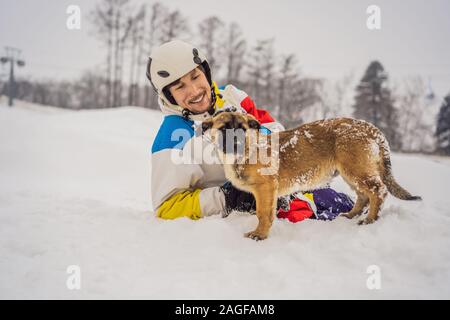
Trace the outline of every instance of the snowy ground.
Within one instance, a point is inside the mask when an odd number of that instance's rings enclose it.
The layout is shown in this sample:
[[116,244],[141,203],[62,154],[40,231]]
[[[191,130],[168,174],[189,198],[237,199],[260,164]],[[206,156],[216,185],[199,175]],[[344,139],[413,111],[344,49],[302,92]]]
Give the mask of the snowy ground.
[[[22,103],[15,108],[8,108],[3,101],[0,107],[0,298],[97,298],[206,299],[229,298],[235,299],[398,298],[450,298],[450,161],[445,158],[408,155],[393,155],[394,174],[406,188],[424,198],[424,202],[404,202],[389,196],[379,221],[370,226],[357,226],[355,221],[340,219],[332,222],[308,221],[295,224],[282,220],[275,221],[270,238],[259,243],[241,236],[255,226],[256,217],[243,214],[234,214],[225,219],[216,216],[194,221],[183,219],[168,221],[156,219],[151,212],[149,183],[150,167],[150,147],[162,117],[159,112],[129,107],[118,109],[74,112]],[[81,290],[69,290],[66,285],[68,265],[78,265],[81,269]],[[381,290],[369,290],[366,284],[370,264],[380,267]],[[340,179],[333,184],[338,190],[349,191]]]

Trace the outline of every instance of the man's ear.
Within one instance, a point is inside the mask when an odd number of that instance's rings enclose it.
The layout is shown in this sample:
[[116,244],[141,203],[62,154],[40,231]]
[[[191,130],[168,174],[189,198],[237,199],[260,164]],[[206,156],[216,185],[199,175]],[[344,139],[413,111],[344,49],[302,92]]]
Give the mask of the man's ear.
[[202,134],[203,134],[212,127],[213,123],[212,120],[209,119],[202,122]]
[[261,127],[260,123],[255,119],[249,119],[248,122],[249,128],[254,129],[258,129],[258,131]]

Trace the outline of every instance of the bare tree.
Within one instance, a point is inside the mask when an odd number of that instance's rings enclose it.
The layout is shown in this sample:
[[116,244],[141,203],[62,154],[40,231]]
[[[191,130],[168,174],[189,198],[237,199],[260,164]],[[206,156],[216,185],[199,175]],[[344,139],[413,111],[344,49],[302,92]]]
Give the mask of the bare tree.
[[[31,101],[34,87],[34,82],[28,79],[24,80],[18,79],[16,82],[16,98],[22,100]],[[4,88],[0,91],[0,95],[7,94],[7,86],[5,85],[2,86],[2,82],[0,80],[0,88]]]
[[54,86],[52,94],[53,99],[52,100],[51,104],[59,107],[69,109],[69,108],[73,108],[74,103],[73,98],[73,88],[72,83],[71,83],[67,81],[61,81],[63,82],[56,83]]
[[[154,47],[159,44],[160,39],[162,38],[161,33],[162,33],[161,26],[166,19],[169,11],[165,6],[158,2],[151,5],[150,13],[148,22],[148,26],[145,33],[149,36],[145,40],[147,43],[146,49],[149,55],[150,55]],[[156,94],[147,84],[147,87],[144,86],[144,106],[148,108],[156,108],[157,106],[156,100],[157,98]],[[146,65],[148,56],[141,63]]]
[[141,58],[143,43],[144,36],[144,32],[145,6],[142,6],[133,19],[133,24],[131,30],[130,66],[129,90],[128,95],[128,104],[133,105],[137,104],[138,84],[136,77],[140,65],[139,60]]
[[264,85],[263,80],[264,73],[263,66],[263,58],[266,42],[266,40],[259,40],[256,45],[252,48],[251,53],[248,60],[246,61],[248,81],[250,88],[249,92],[253,99],[259,103],[262,98],[261,90]]
[[104,78],[100,75],[92,71],[88,71],[83,73],[80,80],[74,82],[72,86],[72,90],[73,94],[76,98],[73,108],[78,109],[86,109],[99,108],[104,100],[105,95],[107,95],[107,91],[102,84],[105,83]]
[[269,39],[264,42],[264,49],[262,52],[262,58],[263,84],[263,101],[264,105],[273,110],[275,101],[276,94],[275,77],[275,71],[276,61],[274,47],[274,39]]
[[322,84],[322,79],[302,78],[300,73],[296,56],[292,54],[289,55],[283,55],[280,60],[280,64],[277,79],[277,86],[274,91],[277,95],[277,103],[276,116],[279,121],[284,124],[286,128],[290,128],[295,127],[304,122],[315,118],[314,114],[320,101],[319,90]]
[[276,117],[279,118],[282,109],[283,110],[287,104],[287,106],[291,105],[292,101],[292,95],[289,94],[292,89],[292,86],[298,75],[295,69],[296,69],[297,62],[296,57],[292,54],[289,55],[281,57],[281,63],[278,80],[278,94],[276,106]]
[[123,57],[125,44],[131,28],[133,24],[133,20],[130,13],[129,0],[102,0],[95,8],[91,16],[96,34],[107,46],[107,93],[108,91],[106,104],[109,106],[118,106],[121,102],[122,75],[123,67]]
[[124,7],[128,0],[124,0],[124,6],[120,9],[123,9],[117,13],[115,22],[115,33],[116,37],[115,39],[116,47],[115,49],[116,65],[114,81],[114,87],[113,106],[120,106],[122,103],[123,73],[124,61],[124,54],[128,39],[131,33],[134,23],[133,16],[131,12],[129,7]]
[[107,88],[106,102],[105,102],[108,107],[112,105],[112,80],[113,58],[113,30],[115,6],[115,0],[102,0],[104,1],[98,2],[90,17],[94,27],[95,34],[100,40],[106,44],[107,48],[106,66],[107,72],[106,82]]
[[270,109],[274,109],[275,97],[277,97],[275,92],[276,88],[275,83],[275,70],[276,60],[273,46],[274,42],[274,39],[268,39],[264,40],[259,40],[252,50],[248,60],[246,64],[248,72],[248,80],[250,87],[250,94],[259,105]]
[[231,83],[239,85],[243,82],[240,78],[240,74],[242,69],[244,65],[244,55],[246,51],[246,41],[242,36],[242,32],[238,24],[234,23],[231,23],[228,28],[226,38],[227,40],[224,44],[224,51],[226,63],[226,83]]
[[34,88],[32,98],[32,102],[44,105],[51,105],[51,93],[50,88],[53,84],[52,83],[41,80],[42,81],[36,81],[34,84]]
[[199,44],[204,51],[208,59],[210,66],[214,73],[218,74],[222,63],[218,63],[222,60],[221,49],[223,45],[223,41],[221,36],[220,36],[223,32],[223,21],[215,16],[211,16],[201,21],[198,27],[199,31]]
[[407,78],[402,85],[404,85],[403,94],[399,94],[397,97],[397,103],[399,111],[399,130],[402,140],[402,150],[410,152],[432,151],[434,143],[434,117],[428,117],[429,110],[426,99],[426,85],[421,77],[414,77],[412,78]]
[[175,39],[186,40],[190,37],[190,30],[187,18],[184,17],[180,11],[176,10],[164,16],[164,18],[160,27],[161,29],[160,40],[161,44]]
[[325,119],[339,116],[346,116],[351,115],[350,102],[348,98],[352,91],[352,85],[355,74],[351,73],[336,81],[323,80],[319,83],[317,88],[320,99],[319,105],[317,107],[317,119]]
[[284,124],[286,128],[291,128],[297,126],[302,123],[313,119],[310,113],[314,111],[320,101],[320,98],[317,89],[321,83],[321,79],[307,78],[301,78],[294,80],[291,87],[285,94],[288,98],[289,103],[285,103],[280,113],[280,121]]

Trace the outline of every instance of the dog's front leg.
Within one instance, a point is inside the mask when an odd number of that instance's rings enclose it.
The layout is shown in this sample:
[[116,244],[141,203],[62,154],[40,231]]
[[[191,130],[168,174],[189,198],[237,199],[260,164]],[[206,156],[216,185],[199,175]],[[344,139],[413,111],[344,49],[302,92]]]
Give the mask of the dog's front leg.
[[244,234],[245,236],[255,240],[263,240],[267,238],[274,219],[275,212],[276,208],[277,192],[276,187],[264,185],[266,186],[261,186],[253,192],[256,202],[256,214],[258,219],[258,223],[257,228],[253,231]]

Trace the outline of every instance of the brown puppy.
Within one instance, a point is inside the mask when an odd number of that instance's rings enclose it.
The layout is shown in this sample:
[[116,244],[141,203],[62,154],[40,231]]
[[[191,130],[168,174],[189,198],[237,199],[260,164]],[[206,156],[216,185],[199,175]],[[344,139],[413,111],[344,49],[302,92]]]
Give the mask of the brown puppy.
[[[225,174],[235,187],[253,194],[256,200],[256,209],[259,222],[256,229],[244,235],[258,241],[267,238],[273,221],[278,197],[300,191],[312,190],[323,185],[339,173],[358,195],[354,208],[343,216],[350,218],[361,215],[364,209],[369,205],[368,216],[358,224],[372,224],[377,218],[388,191],[396,197],[403,200],[420,200],[420,197],[413,196],[396,182],[392,174],[389,147],[387,140],[378,128],[365,121],[345,118],[318,121],[303,125],[295,129],[264,135],[257,132],[260,126],[253,116],[234,112],[223,112],[202,123],[202,131],[211,130],[210,135],[213,142],[218,145],[225,169]],[[232,138],[232,148],[225,136],[230,132],[236,132],[237,128],[243,135]],[[240,146],[241,152],[235,153]]]

